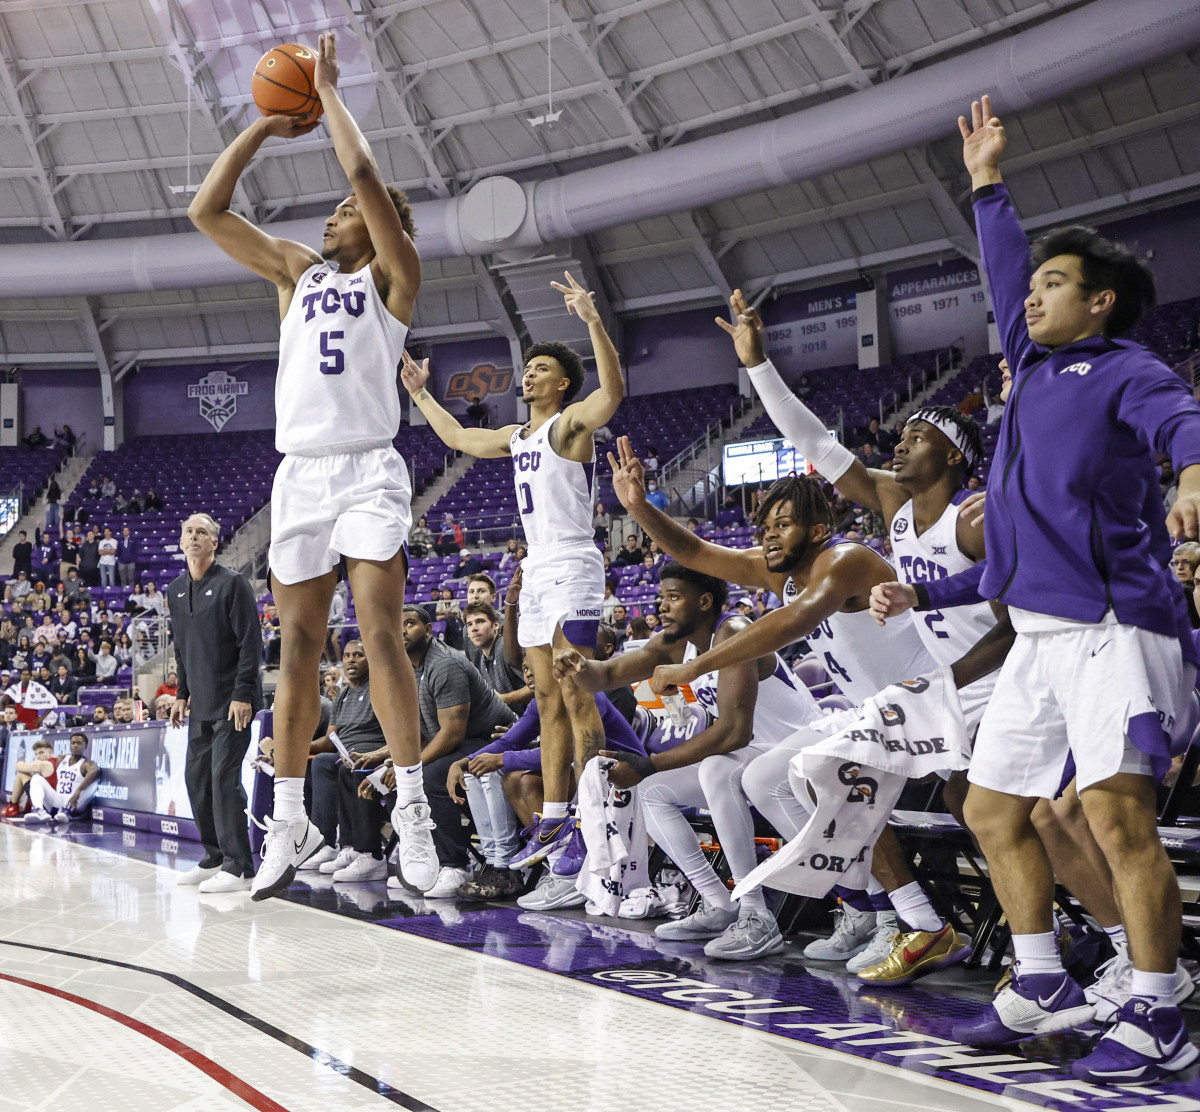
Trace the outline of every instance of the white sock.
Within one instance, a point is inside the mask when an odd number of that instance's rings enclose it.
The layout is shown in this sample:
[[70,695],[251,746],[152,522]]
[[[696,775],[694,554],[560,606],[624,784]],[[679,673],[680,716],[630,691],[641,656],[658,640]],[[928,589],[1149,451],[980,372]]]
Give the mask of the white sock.
[[426,799],[423,783],[423,765],[419,762],[411,766],[395,766],[397,801],[400,806]]
[[910,926],[913,930],[935,932],[943,928],[945,923],[934,909],[926,894],[917,880],[888,893],[889,898],[898,917]]
[[305,817],[303,797],[304,777],[275,777],[274,784],[273,818],[280,821],[295,821]]
[[1050,974],[1064,971],[1056,938],[1053,931],[1031,934],[1012,934],[1015,960],[1018,964],[1018,972],[1022,974]]
[[1149,1000],[1156,1004],[1173,1005],[1176,973],[1159,973],[1147,972],[1133,968],[1131,979],[1131,996]]
[[565,817],[568,812],[566,802],[545,802],[543,808],[542,814],[543,818],[554,818]]
[[877,895],[885,892],[884,886],[872,874],[868,879],[866,889],[867,895]]
[[1128,942],[1124,926],[1121,923],[1116,926],[1109,928],[1103,928],[1104,932],[1108,937],[1114,948],[1127,948]]

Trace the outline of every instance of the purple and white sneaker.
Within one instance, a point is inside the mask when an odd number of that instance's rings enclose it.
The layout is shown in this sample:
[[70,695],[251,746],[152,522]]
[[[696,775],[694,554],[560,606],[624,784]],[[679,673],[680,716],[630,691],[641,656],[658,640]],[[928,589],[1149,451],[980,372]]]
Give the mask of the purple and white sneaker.
[[535,813],[533,824],[521,831],[521,836],[525,839],[525,843],[514,858],[508,863],[511,869],[525,868],[541,861],[550,855],[562,838],[569,837],[576,821],[570,815],[551,817]]
[[1083,1025],[1094,1018],[1094,1009],[1086,1000],[1079,985],[1064,972],[1048,974],[1021,974],[1018,970],[1009,985],[995,996],[989,1009],[975,1019],[955,1026],[951,1035],[956,1041],[979,1047],[1001,1046],[1029,1037],[1062,1031]]
[[578,820],[572,819],[572,828],[559,841],[555,849],[550,856],[550,872],[557,877],[576,876],[580,871],[586,853],[586,849]]
[[1132,997],[1120,1008],[1113,1021],[1089,1055],[1073,1063],[1072,1070],[1076,1078],[1100,1084],[1130,1084],[1156,1081],[1185,1069],[1200,1057],[1200,1051],[1191,1041],[1179,1007],[1171,1004],[1154,1004],[1144,998]]

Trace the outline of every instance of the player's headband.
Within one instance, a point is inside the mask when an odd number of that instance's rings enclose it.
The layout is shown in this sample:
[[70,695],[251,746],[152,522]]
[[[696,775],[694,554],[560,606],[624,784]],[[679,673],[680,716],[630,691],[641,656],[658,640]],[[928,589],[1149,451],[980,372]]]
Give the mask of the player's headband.
[[977,452],[970,444],[963,430],[955,422],[940,415],[934,410],[926,408],[918,410],[910,416],[906,422],[906,427],[916,421],[921,421],[931,424],[944,434],[961,452],[969,467],[973,469],[979,463]]

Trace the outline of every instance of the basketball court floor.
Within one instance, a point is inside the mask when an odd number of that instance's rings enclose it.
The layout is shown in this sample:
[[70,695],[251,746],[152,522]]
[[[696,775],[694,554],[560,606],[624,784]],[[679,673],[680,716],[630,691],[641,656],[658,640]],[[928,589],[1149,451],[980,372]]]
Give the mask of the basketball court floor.
[[97,825],[38,832],[0,824],[0,1111],[172,1112],[247,1109],[296,1112],[398,1108],[424,1112],[505,1112],[533,1107],[632,1112],[901,1112],[977,1112],[997,1108],[1200,1110],[1200,1083],[1194,1075],[1168,1085],[1105,1089],[1076,1082],[1060,1062],[1077,1052],[1085,1034],[1035,1040],[1006,1053],[971,1050],[949,1039],[952,1022],[983,1007],[990,978],[955,970],[903,990],[871,990],[837,968],[803,967],[793,943],[783,955],[747,966],[709,962],[697,946],[656,942],[644,924],[385,894],[381,885],[338,885],[314,876],[282,898],[254,905],[245,894],[205,896],[174,881],[199,855],[195,845]]

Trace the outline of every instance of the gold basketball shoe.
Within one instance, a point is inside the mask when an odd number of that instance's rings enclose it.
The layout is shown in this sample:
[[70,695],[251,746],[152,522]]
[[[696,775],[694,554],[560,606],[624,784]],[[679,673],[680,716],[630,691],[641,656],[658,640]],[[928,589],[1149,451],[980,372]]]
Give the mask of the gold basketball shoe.
[[937,931],[915,931],[899,934],[894,938],[889,955],[883,962],[860,971],[857,977],[869,983],[883,985],[902,985],[942,968],[964,961],[971,953],[970,939],[957,933],[949,923]]

